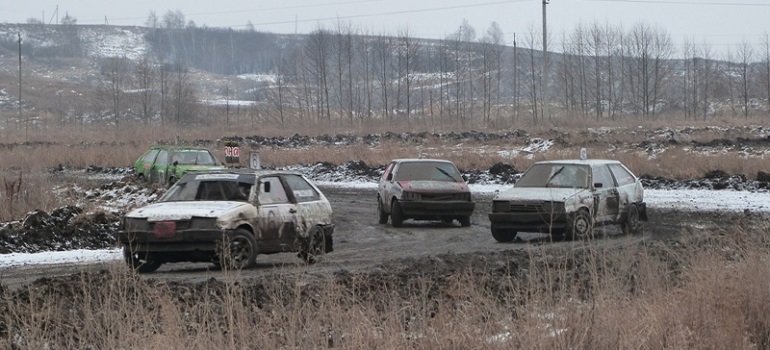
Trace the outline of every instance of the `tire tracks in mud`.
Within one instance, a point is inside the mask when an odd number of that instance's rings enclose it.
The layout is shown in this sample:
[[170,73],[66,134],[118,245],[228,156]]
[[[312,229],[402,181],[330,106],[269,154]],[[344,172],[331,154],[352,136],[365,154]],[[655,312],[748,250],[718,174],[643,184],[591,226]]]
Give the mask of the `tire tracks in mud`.
[[[572,250],[590,246],[606,249],[618,249],[650,241],[674,241],[679,237],[723,230],[736,225],[751,225],[751,219],[766,220],[762,215],[742,213],[720,213],[649,209],[650,220],[646,223],[645,234],[640,236],[623,236],[618,228],[611,226],[599,230],[600,236],[592,242],[552,242],[546,235],[532,234],[520,234],[524,238],[511,243],[498,243],[492,238],[487,214],[491,211],[491,195],[475,195],[476,207],[469,227],[462,227],[456,222],[449,224],[437,222],[407,220],[402,228],[394,228],[389,224],[377,224],[376,194],[374,189],[356,189],[322,188],[333,206],[336,229],[334,235],[334,250],[314,265],[306,265],[293,253],[258,255],[256,267],[242,271],[221,271],[208,264],[177,263],[163,265],[157,272],[143,275],[145,279],[181,283],[197,283],[213,279],[222,281],[235,280],[249,280],[275,276],[321,276],[326,274],[377,273],[441,274],[465,269],[474,264],[481,264],[493,269],[516,259],[529,259],[534,255],[558,254],[561,249]],[[27,266],[0,268],[0,284],[7,288],[16,288],[31,284],[39,279],[75,275],[113,269],[126,269],[121,260],[104,263],[87,263]]]

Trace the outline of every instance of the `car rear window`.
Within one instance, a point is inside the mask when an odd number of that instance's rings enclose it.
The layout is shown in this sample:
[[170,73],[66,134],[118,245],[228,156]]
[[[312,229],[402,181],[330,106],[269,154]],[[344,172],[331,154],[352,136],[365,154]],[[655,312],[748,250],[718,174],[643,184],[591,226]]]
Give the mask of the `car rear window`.
[[286,175],[285,177],[286,181],[292,192],[297,202],[302,202],[315,201],[320,199],[320,195],[305,179],[300,176],[296,175]]
[[216,162],[212,155],[206,150],[181,150],[179,151],[175,151],[171,159],[171,163],[178,162],[178,164],[193,165],[216,165]]

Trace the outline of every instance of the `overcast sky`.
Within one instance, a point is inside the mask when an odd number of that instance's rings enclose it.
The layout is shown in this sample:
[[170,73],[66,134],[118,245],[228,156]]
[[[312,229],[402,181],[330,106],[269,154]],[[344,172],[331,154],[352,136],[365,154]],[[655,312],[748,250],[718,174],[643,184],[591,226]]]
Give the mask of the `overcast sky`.
[[[307,33],[319,27],[333,29],[338,21],[375,34],[397,34],[407,28],[411,37],[443,38],[457,29],[465,18],[480,38],[492,22],[497,22],[504,32],[506,43],[510,45],[515,34],[520,41],[529,31],[542,29],[542,0],[283,0],[279,1],[237,0],[204,1],[196,0],[129,0],[125,1],[85,0],[1,0],[0,23],[23,23],[32,17],[49,22],[56,22],[57,6],[59,21],[67,13],[77,19],[78,24],[143,25],[149,14],[153,10],[160,17],[170,10],[180,10],[188,21],[193,20],[197,26],[244,28],[249,21],[257,30],[278,33]],[[681,44],[686,39],[699,43],[706,43],[720,51],[742,42],[759,43],[766,33],[770,33],[770,0],[552,0],[547,7],[547,22],[552,44],[557,45],[562,32],[574,30],[579,23],[594,23],[618,25],[628,28],[639,22],[665,29],[676,43]]]

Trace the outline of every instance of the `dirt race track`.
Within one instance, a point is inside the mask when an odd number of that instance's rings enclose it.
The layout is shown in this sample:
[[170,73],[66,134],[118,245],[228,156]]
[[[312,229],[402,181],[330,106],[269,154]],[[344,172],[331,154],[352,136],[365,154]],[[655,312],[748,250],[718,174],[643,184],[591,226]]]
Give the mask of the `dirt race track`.
[[[327,188],[323,190],[332,203],[336,228],[334,235],[334,251],[325,256],[316,265],[305,265],[292,253],[258,256],[256,267],[234,274],[214,269],[214,265],[185,263],[164,264],[157,272],[144,275],[144,278],[187,284],[216,279],[236,278],[245,280],[282,275],[317,275],[343,273],[429,275],[444,275],[468,269],[487,269],[524,263],[536,252],[556,255],[559,250],[573,250],[586,245],[610,249],[639,244],[659,242],[670,245],[686,237],[696,237],[702,232],[719,232],[722,228],[749,225],[754,221],[765,221],[761,215],[742,213],[687,212],[675,210],[661,211],[651,207],[643,236],[623,236],[617,227],[609,226],[597,231],[598,237],[590,242],[552,242],[544,235],[523,233],[519,236],[524,239],[505,244],[496,242],[491,235],[487,216],[491,208],[491,195],[477,195],[473,198],[477,204],[470,227],[462,228],[456,221],[452,224],[426,221],[406,221],[401,229],[377,223],[375,190]],[[78,274],[83,271],[96,271],[114,268],[126,268],[121,261],[106,263],[88,263],[0,268],[0,285],[13,289],[33,283],[39,279]]]

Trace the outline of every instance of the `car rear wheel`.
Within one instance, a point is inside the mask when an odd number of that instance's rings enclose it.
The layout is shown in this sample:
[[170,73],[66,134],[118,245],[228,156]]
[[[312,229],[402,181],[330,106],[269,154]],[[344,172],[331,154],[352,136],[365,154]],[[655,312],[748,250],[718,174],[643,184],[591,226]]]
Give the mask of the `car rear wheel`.
[[514,240],[517,236],[517,232],[513,230],[509,230],[497,228],[493,223],[491,229],[492,235],[495,240],[502,243],[506,243]]
[[391,218],[393,227],[402,227],[404,219],[403,212],[400,205],[398,200],[394,200],[392,204],[391,213]]
[[382,202],[382,199],[378,197],[378,203],[379,221],[378,219],[379,224],[387,224],[389,216],[389,214],[385,212],[384,206]]
[[638,234],[642,233],[642,225],[638,209],[635,204],[629,204],[628,211],[626,219],[621,225],[622,232],[625,234]]
[[123,252],[124,258],[128,266],[132,269],[140,273],[147,273],[156,271],[163,263],[150,253],[134,251],[128,246],[123,246]]
[[218,264],[227,269],[242,269],[254,266],[258,250],[256,241],[253,235],[248,231],[244,229],[237,229],[232,231],[227,232],[219,249]]
[[583,240],[593,238],[594,230],[594,224],[592,219],[590,215],[587,210],[583,209],[575,213],[569,222],[568,231],[569,238],[573,240]]
[[300,258],[308,264],[312,264],[316,263],[318,257],[326,253],[326,237],[323,229],[319,226],[315,226],[310,229],[306,243],[299,255]]
[[461,216],[463,217],[459,217],[458,220],[460,223],[462,227],[467,227],[471,226],[471,217],[469,216]]

